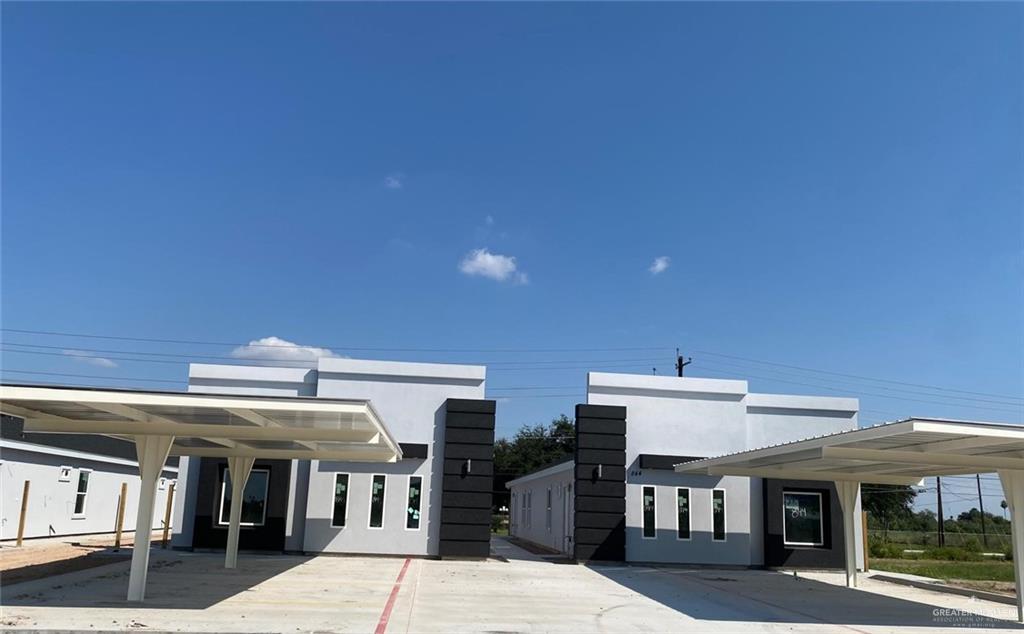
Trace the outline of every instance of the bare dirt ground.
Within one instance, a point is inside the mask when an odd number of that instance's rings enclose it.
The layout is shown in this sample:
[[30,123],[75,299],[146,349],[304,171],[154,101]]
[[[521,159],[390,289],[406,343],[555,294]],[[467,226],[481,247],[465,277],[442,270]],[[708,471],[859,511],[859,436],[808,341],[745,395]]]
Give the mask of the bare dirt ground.
[[[7,585],[95,567],[130,559],[134,538],[134,532],[127,532],[122,535],[120,551],[113,551],[115,539],[113,534],[27,540],[18,548],[13,540],[0,542],[0,585]],[[158,544],[162,533],[154,531],[153,538],[154,544]]]

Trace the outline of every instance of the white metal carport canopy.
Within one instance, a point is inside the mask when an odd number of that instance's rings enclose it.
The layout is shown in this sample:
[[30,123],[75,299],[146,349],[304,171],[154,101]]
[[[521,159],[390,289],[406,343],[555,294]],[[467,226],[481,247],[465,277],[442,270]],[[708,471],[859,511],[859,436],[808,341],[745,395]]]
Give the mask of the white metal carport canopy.
[[[98,434],[130,440],[136,443],[141,485],[128,595],[128,600],[143,600],[151,532],[141,527],[151,527],[156,484],[168,455],[227,457],[232,489],[232,500],[240,500],[255,459],[319,459],[391,463],[401,458],[401,449],[368,401],[291,397],[230,396],[127,390],[10,385],[0,385],[0,412],[25,419],[26,432]],[[231,504],[225,566],[236,567],[241,508],[241,504]]]
[[1012,516],[1011,524],[1018,611],[1018,620],[1024,621],[1024,602],[1021,585],[1024,574],[1024,477],[1024,426],[1006,424],[912,418],[907,420],[675,465],[678,473],[806,480],[830,480],[835,482],[843,513],[847,585],[856,587],[855,524],[854,510],[861,482],[912,485],[927,477],[998,471]]

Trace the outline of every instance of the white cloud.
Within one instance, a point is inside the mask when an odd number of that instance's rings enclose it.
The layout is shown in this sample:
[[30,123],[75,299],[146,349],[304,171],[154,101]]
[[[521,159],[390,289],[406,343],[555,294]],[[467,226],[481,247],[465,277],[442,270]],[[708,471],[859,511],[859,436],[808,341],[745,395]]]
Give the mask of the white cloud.
[[666,256],[658,256],[653,262],[649,268],[650,273],[656,275],[661,273],[668,269],[670,264],[670,257]]
[[404,186],[404,175],[400,173],[396,173],[387,176],[384,181],[384,184],[386,188],[394,190],[402,189]]
[[486,277],[498,281],[511,281],[518,284],[528,284],[528,275],[519,270],[515,257],[491,253],[487,248],[480,248],[472,251],[465,256],[459,265],[459,270],[466,275]]
[[486,225],[490,226],[495,224],[495,220],[493,216],[492,215],[488,215],[485,217],[485,221]]
[[290,362],[315,366],[317,359],[327,357],[336,357],[340,356],[329,349],[302,345],[272,336],[250,341],[247,345],[237,347],[231,352],[231,356],[241,359],[277,362]]
[[104,357],[101,357],[89,352],[78,350],[62,350],[63,354],[71,357],[75,360],[84,363],[105,368],[111,368],[118,367],[118,364],[112,360]]

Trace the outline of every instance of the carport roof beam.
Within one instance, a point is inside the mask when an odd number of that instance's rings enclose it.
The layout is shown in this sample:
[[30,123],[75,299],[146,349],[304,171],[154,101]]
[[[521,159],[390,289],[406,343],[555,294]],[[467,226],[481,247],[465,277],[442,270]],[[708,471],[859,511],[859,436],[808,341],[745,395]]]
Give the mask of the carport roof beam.
[[26,419],[25,430],[30,432],[99,434],[128,439],[138,435],[162,435],[175,437],[171,455],[232,456],[249,456],[261,458],[327,459],[378,462],[393,462],[401,458],[401,449],[369,401],[294,397],[226,396],[186,393],[106,389],[12,385],[0,385],[0,412]]

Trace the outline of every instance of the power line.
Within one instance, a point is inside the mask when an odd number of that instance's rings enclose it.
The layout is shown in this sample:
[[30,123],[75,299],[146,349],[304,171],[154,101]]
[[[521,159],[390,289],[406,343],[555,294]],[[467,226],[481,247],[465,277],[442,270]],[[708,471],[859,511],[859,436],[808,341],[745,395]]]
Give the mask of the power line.
[[[782,383],[787,383],[820,389],[832,389],[850,394],[855,397],[860,396],[876,396],[880,398],[891,398],[895,400],[901,400],[914,401],[914,403],[926,403],[930,405],[939,405],[960,408],[974,408],[980,410],[989,410],[993,412],[1004,412],[1010,414],[1020,414],[1024,412],[1024,408],[1017,410],[1008,410],[1000,408],[992,408],[984,406],[967,405],[960,403],[946,403],[940,400],[926,400],[922,398],[911,398],[907,396],[894,396],[890,394],[882,394],[851,389],[847,387],[839,388],[827,385],[804,383],[771,377],[760,376],[752,374],[744,375],[753,379],[760,379]],[[729,376],[728,371],[718,370],[710,370],[714,374]],[[937,398],[942,397],[936,393]]]
[[[519,352],[597,352],[620,351],[663,351],[673,349],[667,346],[631,347],[565,348],[406,348],[360,347],[345,345],[319,345],[315,347],[354,351],[395,352],[463,352],[467,353],[494,352],[514,353]],[[26,334],[140,342],[197,345],[245,347],[263,347],[280,350],[280,346],[265,344],[192,340],[118,336],[24,329],[0,328],[0,331]]]
[[163,383],[184,384],[188,382],[184,380],[158,379],[135,377],[125,377],[103,376],[79,374],[67,373],[60,373],[36,371],[18,370],[3,368],[0,372],[4,374],[23,374],[53,376],[59,376],[105,380],[123,380],[153,382]]
[[[223,360],[235,362],[247,362],[258,361],[267,359],[227,356],[159,352],[136,350],[126,350],[89,348],[74,346],[60,346],[3,341],[1,345],[46,350],[62,350],[64,356],[73,356],[68,352],[85,352],[101,354],[124,354],[189,359],[202,359]],[[612,359],[570,359],[548,360],[503,360],[463,361],[461,363],[493,366],[494,365],[518,365],[533,364],[537,365],[579,363],[630,363],[635,362],[652,363],[660,359],[644,358]],[[309,364],[304,360],[281,360],[285,362]],[[282,348],[270,346],[278,351]],[[20,350],[10,350],[15,353]]]
[[[895,392],[933,397],[939,396],[944,398],[1007,405],[1013,407],[1024,407],[1024,403],[1016,403],[982,398],[978,398],[966,396],[957,396],[949,394],[938,395],[918,390],[910,390],[879,385],[869,386],[870,389],[880,389]],[[785,376],[792,376],[800,379],[824,381],[828,379],[820,379],[816,377],[809,377],[791,372],[775,371]],[[727,361],[716,361],[716,363],[720,363],[747,371],[749,368],[740,364],[731,363]],[[853,385],[853,389],[861,389],[860,386]],[[708,366],[705,362],[704,366],[713,367],[715,366]],[[852,389],[848,387],[843,389]]]
[[766,361],[744,357],[706,351],[695,351],[695,353],[739,360],[812,372],[859,379],[877,382],[889,383],[952,392],[999,398],[1007,398],[1024,401],[1024,397],[978,392],[939,386],[906,382],[887,379],[881,379],[853,374],[837,372],[794,365]]

